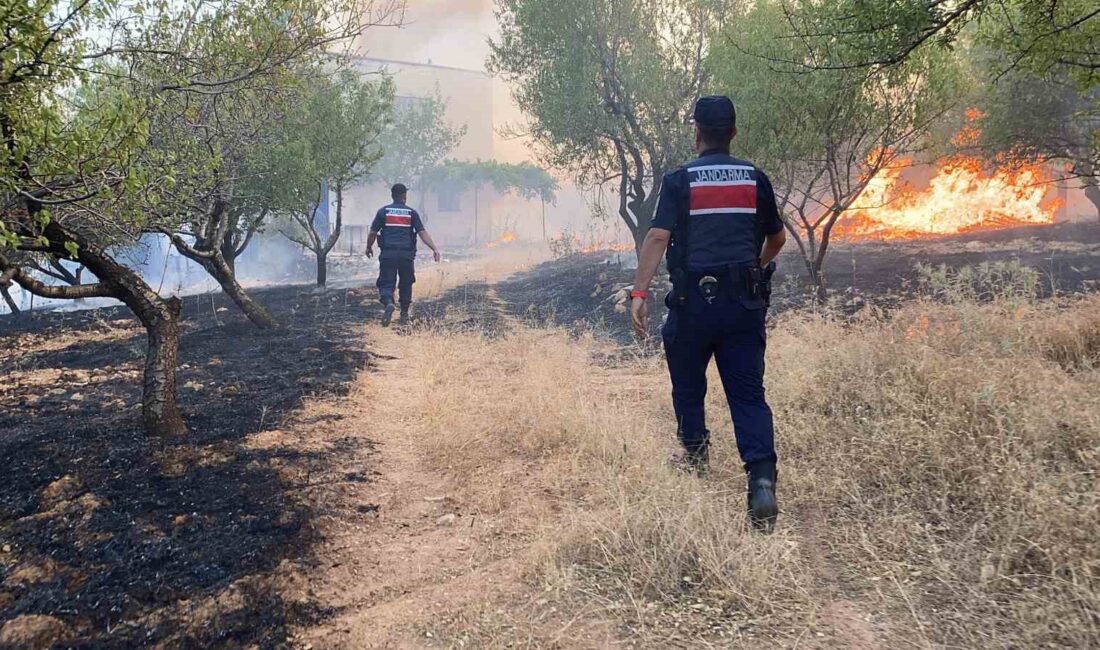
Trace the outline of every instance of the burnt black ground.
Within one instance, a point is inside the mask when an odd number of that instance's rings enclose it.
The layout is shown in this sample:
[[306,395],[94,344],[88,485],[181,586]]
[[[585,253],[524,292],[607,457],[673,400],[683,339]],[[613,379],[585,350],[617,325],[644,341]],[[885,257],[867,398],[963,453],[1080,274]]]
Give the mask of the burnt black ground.
[[[297,497],[302,483],[327,460],[284,445],[259,451],[241,445],[246,435],[280,425],[305,398],[343,393],[357,372],[370,364],[359,326],[378,312],[374,303],[343,290],[316,295],[303,286],[255,292],[285,326],[276,332],[258,333],[222,297],[190,297],[186,299],[178,390],[191,433],[179,439],[147,438],[141,431],[137,405],[145,335],[118,309],[0,318],[0,377],[17,368],[63,368],[62,378],[45,386],[20,389],[15,398],[0,404],[0,454],[5,459],[0,487],[0,540],[11,549],[0,556],[0,624],[21,614],[47,614],[65,620],[81,640],[77,647],[126,647],[162,643],[170,647],[281,646],[289,621],[319,615],[307,605],[281,602],[275,591],[238,583],[239,603],[211,616],[191,611],[192,605],[246,576],[265,574],[285,558],[305,556],[312,541],[308,522],[316,515]],[[20,354],[19,344],[26,337],[72,337],[72,344],[55,351]],[[67,475],[78,483],[52,511],[41,495],[49,484]],[[125,335],[119,341],[77,342],[74,331],[101,332],[122,327]],[[12,570],[30,565],[47,566],[45,581],[29,584]],[[346,480],[367,480],[365,473]]]
[[[311,556],[311,522],[322,513],[300,496],[310,477],[323,476],[334,460],[285,445],[259,450],[243,444],[249,434],[278,427],[310,396],[341,395],[359,370],[371,366],[361,327],[380,314],[372,289],[314,292],[306,286],[253,291],[285,326],[276,332],[258,333],[222,296],[195,296],[185,299],[179,394],[192,433],[181,439],[152,439],[141,434],[137,407],[145,336],[123,309],[0,317],[0,376],[8,380],[16,369],[42,369],[51,375],[46,385],[22,385],[0,397],[0,452],[4,460],[0,489],[0,543],[12,550],[0,553],[0,624],[27,612],[56,616],[71,625],[80,647],[129,647],[158,643],[167,647],[284,646],[289,623],[326,615],[309,603],[286,603],[260,580],[283,561]],[[836,246],[827,269],[831,290],[842,304],[859,298],[890,303],[913,293],[916,262],[956,266],[988,260],[1016,260],[1035,267],[1060,291],[1081,291],[1100,283],[1100,262],[1092,245],[1100,242],[1100,227],[1092,224],[991,233],[936,242]],[[630,283],[633,273],[620,256],[593,253],[550,262],[491,286],[474,282],[416,306],[417,321],[496,334],[506,331],[509,317],[538,324],[550,322],[630,341],[628,317],[610,299],[616,287]],[[808,302],[797,256],[782,259],[773,312]],[[62,477],[75,477],[64,501],[51,508],[42,491]],[[194,603],[232,591],[237,597],[215,613],[194,611]],[[370,467],[361,472],[337,475],[337,480],[369,481]],[[28,566],[46,567],[36,581],[15,574]],[[656,308],[650,323],[659,325],[662,308]]]
[[[1042,292],[1078,293],[1100,288],[1100,224],[1066,224],[1049,227],[1037,227],[977,233],[937,240],[849,244],[834,244],[827,260],[826,277],[830,295],[842,311],[855,311],[868,302],[888,309],[919,292],[917,264],[957,267],[995,261],[1015,261],[1039,271]],[[616,287],[631,284],[635,272],[622,262],[631,254],[594,253],[566,258],[547,263],[499,283],[495,290],[512,315],[537,323],[558,323],[576,331],[595,330],[626,344],[631,338],[628,315],[616,310],[615,300],[608,300]],[[804,265],[789,240],[775,277],[771,314],[808,306],[814,302],[812,290],[806,285]],[[666,310],[658,300],[651,309],[650,326],[655,332]],[[654,285],[656,297],[662,298],[668,287]]]

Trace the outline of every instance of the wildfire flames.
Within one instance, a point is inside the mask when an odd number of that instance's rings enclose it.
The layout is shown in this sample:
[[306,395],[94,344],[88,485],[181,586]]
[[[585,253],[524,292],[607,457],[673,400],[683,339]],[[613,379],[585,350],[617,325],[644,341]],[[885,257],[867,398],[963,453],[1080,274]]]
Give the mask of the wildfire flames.
[[[1028,225],[1054,223],[1061,201],[1051,197],[1051,175],[1041,160],[1018,162],[996,166],[976,157],[956,156],[934,166],[925,186],[915,190],[904,178],[927,168],[914,167],[911,160],[899,160],[895,165],[881,171],[872,179],[845,216],[837,224],[836,232],[840,237],[896,239],[913,238],[930,235],[941,235]],[[974,143],[981,132],[975,123],[982,117],[979,112],[971,111],[971,122],[952,140],[957,144]]]
[[504,231],[498,238],[485,244],[487,248],[495,248],[501,245],[511,243],[517,240],[517,236],[515,232],[511,231]]

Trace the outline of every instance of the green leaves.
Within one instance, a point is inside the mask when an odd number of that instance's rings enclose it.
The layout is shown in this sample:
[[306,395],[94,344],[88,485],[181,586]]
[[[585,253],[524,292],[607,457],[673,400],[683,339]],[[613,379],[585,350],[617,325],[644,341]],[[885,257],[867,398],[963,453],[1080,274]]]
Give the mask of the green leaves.
[[0,0],[0,21],[5,28],[0,36],[0,118],[5,156],[0,157],[0,191],[5,209],[14,211],[4,216],[10,228],[40,230],[52,212],[35,209],[39,205],[54,205],[64,213],[66,204],[87,202],[123,179],[125,157],[143,142],[143,121],[138,107],[126,91],[104,92],[99,80],[111,68],[106,60],[87,60],[89,44],[87,34],[98,17],[109,15],[117,3],[103,0],[76,4]]
[[383,155],[374,168],[374,175],[389,184],[401,182],[414,184],[422,180],[425,173],[442,160],[457,146],[466,132],[466,125],[452,126],[446,120],[446,104],[440,95],[426,98],[404,98],[401,104],[394,106],[391,119],[380,135],[378,143]]
[[430,169],[425,173],[424,183],[433,187],[447,187],[461,193],[474,186],[490,185],[499,193],[514,193],[525,199],[538,199],[551,203],[555,201],[558,184],[554,177],[543,169],[528,163],[512,164],[489,161],[466,162],[454,161],[447,161]]
[[492,42],[489,68],[511,84],[516,102],[528,117],[530,134],[539,145],[546,165],[571,170],[582,184],[596,186],[622,180],[620,216],[636,234],[648,226],[661,176],[689,158],[692,152],[692,130],[687,119],[694,100],[708,88],[708,70],[702,65],[714,31],[732,13],[733,3],[714,0],[498,0],[501,36]]
[[287,114],[272,130],[270,143],[262,149],[252,163],[263,184],[256,191],[270,207],[298,214],[310,213],[319,199],[319,185],[323,183],[332,188],[348,186],[365,178],[381,155],[379,140],[390,119],[394,91],[392,81],[387,78],[369,82],[353,71],[314,67],[298,71],[299,85]]
[[831,2],[809,5],[794,3],[787,10],[787,19],[799,37],[811,39],[827,37],[828,42],[816,50],[811,60],[801,62],[813,67],[848,68],[859,67],[880,68],[901,64],[929,47],[949,49],[969,40],[991,47],[1002,55],[994,65],[999,73],[1018,68],[1040,76],[1051,70],[1073,78],[1083,90],[1100,85],[1100,52],[1095,45],[1100,39],[1100,12],[1094,0],[959,0],[955,2],[929,2],[925,0],[835,0]]

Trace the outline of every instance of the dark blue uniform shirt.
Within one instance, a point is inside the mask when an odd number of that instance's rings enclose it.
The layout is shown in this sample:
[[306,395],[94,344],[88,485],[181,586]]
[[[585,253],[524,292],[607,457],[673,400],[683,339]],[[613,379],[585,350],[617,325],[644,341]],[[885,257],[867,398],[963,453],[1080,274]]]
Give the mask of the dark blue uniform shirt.
[[670,260],[678,254],[676,250],[680,219],[688,219],[686,267],[690,271],[704,271],[732,265],[749,266],[757,264],[765,236],[779,232],[783,227],[777,208],[773,188],[766,175],[749,162],[737,159],[723,151],[712,150],[664,176],[658,206],[652,226],[674,232],[669,252]]
[[378,233],[381,256],[390,259],[415,259],[417,247],[417,235],[425,229],[416,210],[403,203],[393,203],[379,209],[371,225],[371,231]]

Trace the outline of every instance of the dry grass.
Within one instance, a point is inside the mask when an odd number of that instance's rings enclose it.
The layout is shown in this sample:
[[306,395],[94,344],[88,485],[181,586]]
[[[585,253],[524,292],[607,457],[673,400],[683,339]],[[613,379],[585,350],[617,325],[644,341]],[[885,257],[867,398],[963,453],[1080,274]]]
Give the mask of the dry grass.
[[1045,645],[1089,646],[1100,640],[1100,561],[1097,463],[1100,457],[1100,375],[1096,366],[1100,300],[1092,298],[1065,304],[1010,301],[979,306],[964,302],[947,306],[919,301],[886,318],[874,318],[855,326],[806,317],[788,318],[773,338],[770,380],[788,468],[787,483],[800,511],[814,512],[826,523],[824,536],[835,553],[856,565],[857,584],[878,578],[892,597],[900,597],[911,610],[917,630],[936,643],[1030,647]]
[[473,282],[498,280],[551,259],[549,251],[543,246],[528,244],[514,244],[493,249],[489,254],[475,256],[471,258],[452,261],[445,257],[447,261],[437,264],[429,261],[419,262],[416,272],[417,278],[415,293],[416,300],[424,301],[438,298],[448,291]]
[[[715,475],[706,482],[679,475],[666,464],[674,446],[667,380],[660,358],[649,354],[613,362],[603,342],[518,326],[502,339],[440,329],[417,332],[424,353],[412,368],[425,387],[405,424],[434,469],[454,476],[468,499],[489,513],[508,513],[531,539],[532,598],[559,612],[618,621],[633,640],[656,648],[671,643],[728,645],[757,635],[783,645],[828,628],[820,613],[833,600],[856,608],[883,646],[1094,646],[1100,642],[1100,518],[1097,469],[1100,449],[1100,298],[1040,303],[1016,296],[982,305],[965,300],[948,304],[917,301],[890,315],[869,314],[854,324],[806,313],[783,317],[771,333],[768,382],[779,433],[783,519],[779,533],[766,538],[745,531],[743,483],[720,391],[712,391],[709,415],[717,441]],[[493,624],[470,630],[478,616],[460,617],[464,628],[448,630],[467,644],[490,647],[539,637],[525,626],[536,616],[516,609],[507,621],[494,610]],[[850,646],[844,633],[832,630],[819,643]],[[566,633],[550,645],[576,647]]]

